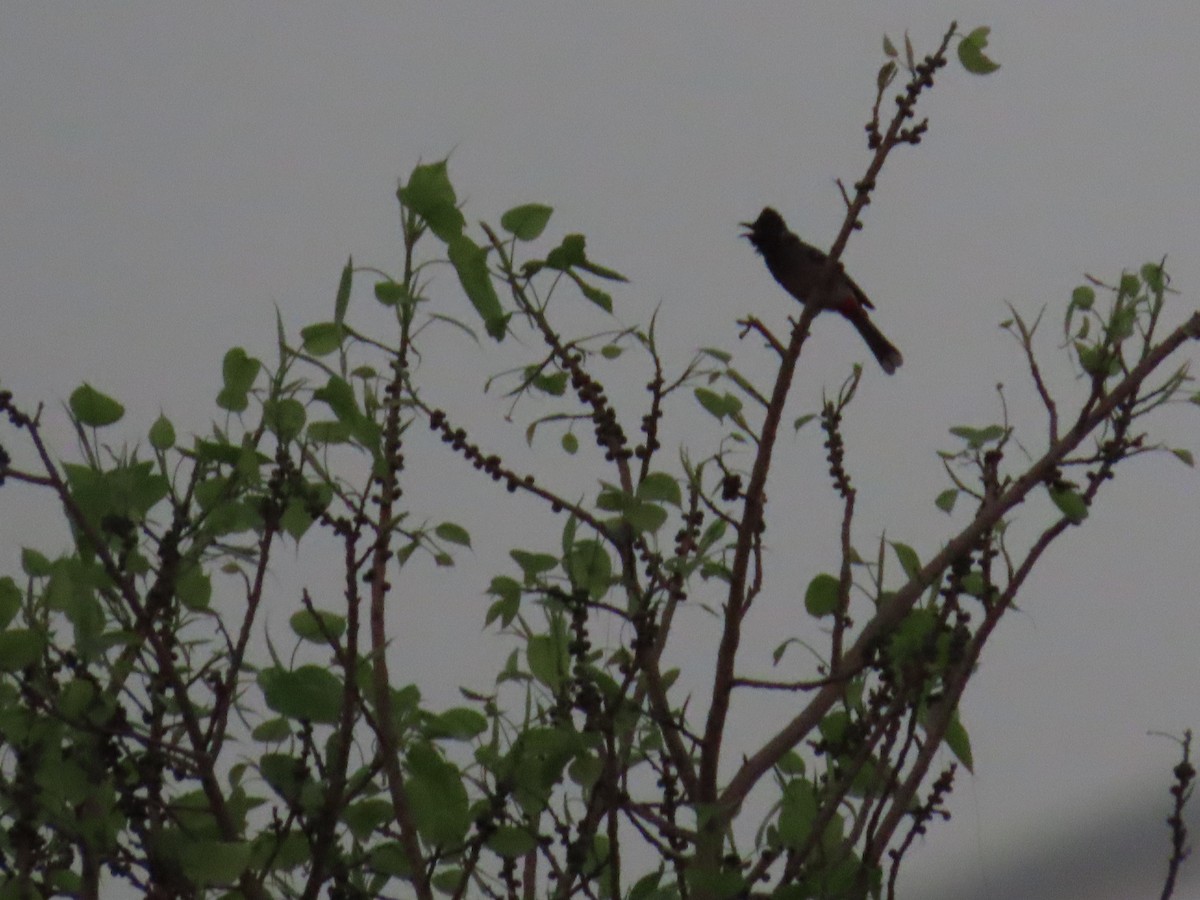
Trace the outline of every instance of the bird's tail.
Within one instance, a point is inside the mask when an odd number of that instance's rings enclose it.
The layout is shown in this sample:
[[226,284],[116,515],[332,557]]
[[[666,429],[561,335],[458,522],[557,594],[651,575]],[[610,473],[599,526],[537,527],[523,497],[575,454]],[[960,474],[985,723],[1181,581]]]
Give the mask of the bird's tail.
[[900,352],[883,334],[869,318],[866,312],[860,308],[852,311],[843,311],[843,315],[854,325],[864,340],[886,374],[891,375],[903,363],[903,358]]

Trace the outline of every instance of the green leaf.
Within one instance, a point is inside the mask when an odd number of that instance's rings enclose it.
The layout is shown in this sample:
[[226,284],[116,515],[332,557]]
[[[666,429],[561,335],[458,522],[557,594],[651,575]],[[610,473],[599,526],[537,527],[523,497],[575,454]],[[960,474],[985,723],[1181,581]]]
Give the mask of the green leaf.
[[269,400],[264,405],[264,422],[271,431],[282,441],[287,442],[295,439],[303,430],[306,420],[306,410],[303,404],[294,398],[286,397],[281,399]]
[[592,600],[598,600],[608,591],[612,578],[612,562],[603,544],[596,540],[582,540],[573,544],[565,561],[565,566],[573,588],[577,590],[585,590]]
[[51,574],[53,570],[53,563],[44,555],[33,548],[23,547],[21,553],[21,565],[22,571],[31,578],[45,577]]
[[[714,898],[714,900],[735,900],[749,895],[748,885],[742,873],[734,868],[727,868],[715,873],[702,872],[695,866],[686,869],[685,875],[691,896],[701,896]],[[677,897],[678,893],[672,892],[669,897]]]
[[553,212],[551,207],[540,204],[527,204],[512,208],[503,214],[500,221],[503,228],[521,241],[532,241],[541,235]]
[[527,584],[533,582],[538,576],[555,568],[558,564],[558,559],[552,555],[532,553],[521,550],[510,550],[510,557],[521,567]]
[[176,433],[170,420],[160,414],[151,427],[148,434],[150,444],[155,450],[164,451],[174,447],[176,439]]
[[721,520],[717,519],[710,522],[701,537],[699,544],[701,551],[707,551],[718,541],[722,539],[727,529],[725,522]]
[[458,892],[458,888],[463,884],[463,869],[452,866],[439,869],[429,881],[434,889],[441,893],[453,896]]
[[989,27],[983,26],[973,30],[962,39],[958,46],[958,57],[965,70],[972,74],[981,75],[987,75],[999,69],[1000,65],[987,57],[984,51],[988,43]]
[[336,375],[331,375],[324,386],[315,390],[312,395],[314,399],[326,403],[339,421],[352,425],[363,417],[356,400],[353,389],[348,382]]
[[351,436],[351,429],[346,423],[339,421],[317,421],[307,424],[307,438],[314,443],[322,445],[347,443]]
[[313,324],[301,329],[301,336],[305,351],[315,357],[325,356],[338,350],[341,346],[345,333],[342,325],[337,322],[322,322]]
[[544,260],[527,260],[522,265],[520,271],[523,277],[527,279],[531,279],[546,267]]
[[339,325],[343,324],[351,294],[353,274],[353,263],[351,255],[347,260],[340,277],[335,299],[335,313],[334,322]]
[[569,454],[574,455],[579,450],[579,442],[577,437],[571,432],[566,432],[562,435],[561,442],[562,449]]
[[1164,291],[1169,280],[1161,263],[1144,263],[1140,270],[1140,274],[1142,279],[1150,290],[1156,295],[1161,295]]
[[682,492],[677,480],[672,476],[663,472],[650,472],[637,487],[636,496],[643,500],[667,502],[678,507],[682,501]]
[[237,534],[260,529],[264,523],[256,502],[232,501],[220,502],[214,505],[208,515],[206,525],[209,532],[214,535]]
[[961,583],[962,588],[964,592],[971,596],[979,598],[983,598],[987,588],[981,571],[977,569],[973,569],[963,576]]
[[778,822],[779,839],[785,847],[798,848],[807,840],[817,815],[819,804],[815,786],[804,778],[796,778],[785,784],[780,801],[780,812]]
[[969,736],[959,717],[958,711],[955,710],[947,727],[944,738],[945,743],[950,750],[963,764],[973,774],[973,756]]
[[42,631],[27,629],[11,629],[0,633],[0,671],[13,672],[23,669],[36,663],[46,646],[46,634]]
[[666,900],[679,895],[670,893],[662,893],[659,889],[663,873],[661,869],[642,877],[633,885],[628,896],[628,900]]
[[[61,894],[67,896],[80,896],[84,894],[82,878],[76,872],[60,869],[48,872],[48,880],[55,890],[55,897]],[[4,900],[17,897],[20,889],[12,880],[0,885],[0,897]],[[100,839],[104,841],[107,837],[107,831]],[[104,828],[103,824],[98,826],[98,828]],[[87,840],[92,840],[88,836]]]
[[579,288],[584,297],[611,315],[613,310],[613,305],[611,295],[604,291],[586,282],[577,275],[571,273],[573,279]]
[[949,513],[951,512],[956,502],[959,493],[957,489],[948,489],[939,493],[935,501],[935,505],[944,512]]
[[469,740],[485,732],[488,727],[488,719],[476,710],[465,707],[455,707],[436,716],[429,725],[430,736],[436,738],[447,738],[457,740]]
[[927,651],[927,643],[937,625],[936,615],[931,609],[917,608],[910,611],[891,635],[889,646],[892,666],[898,670],[911,662],[924,659]]
[[329,505],[331,488],[322,489],[318,485],[307,498],[294,497],[290,499],[280,519],[280,524],[286,533],[298,542],[314,522],[314,512],[318,513]]
[[212,594],[212,587],[211,580],[199,565],[191,565],[180,574],[176,584],[176,594],[182,604],[190,610],[200,610],[209,608]]
[[100,650],[97,641],[104,628],[105,615],[94,590],[100,581],[97,570],[75,557],[66,557],[56,561],[43,599],[49,609],[64,613],[74,628],[77,651],[87,660]]
[[224,355],[222,366],[222,372],[225,385],[235,390],[245,392],[252,388],[254,383],[261,368],[261,362],[255,358],[248,356],[243,348],[233,347]]
[[323,667],[314,665],[306,665],[290,671],[276,667],[265,669],[259,673],[258,682],[269,708],[289,718],[325,724],[333,724],[338,721],[343,698],[343,687],[341,681],[332,673]]
[[440,539],[452,543],[468,547],[471,547],[471,540],[469,532],[464,528],[456,523],[448,522],[444,522],[435,527],[435,534]]
[[705,388],[696,388],[694,393],[703,408],[719,420],[723,420],[727,415],[735,415],[741,411],[743,402],[735,396],[726,392],[723,396]]
[[355,837],[360,841],[365,841],[375,829],[394,819],[394,811],[390,802],[380,798],[373,798],[351,804],[342,812],[341,817]]
[[907,577],[911,579],[916,577],[920,573],[921,566],[919,557],[915,551],[908,545],[898,542],[891,542],[891,545]]
[[74,416],[82,425],[90,427],[103,427],[113,424],[121,419],[126,409],[114,399],[96,390],[89,384],[85,383],[73,391],[69,399],[69,407]]
[[810,582],[807,588],[804,601],[806,610],[811,616],[819,618],[833,614],[838,609],[840,592],[840,583],[838,579],[826,573],[822,573],[815,576]]
[[563,271],[583,263],[586,259],[585,249],[586,239],[582,234],[567,234],[563,239],[559,246],[550,251],[546,259],[547,267]]
[[982,428],[975,428],[964,426],[960,426],[949,429],[951,434],[965,441],[970,449],[979,449],[989,443],[996,442],[1005,436],[1005,429],[999,425],[993,425]]
[[458,235],[448,243],[448,257],[455,269],[465,293],[483,321],[488,334],[498,341],[504,337],[507,329],[507,318],[504,314],[487,266],[485,250],[465,235]]
[[389,841],[375,846],[369,851],[367,864],[371,869],[384,875],[401,878],[407,878],[411,873],[411,866],[406,853],[399,841]]
[[247,842],[228,842],[212,840],[189,840],[180,848],[179,861],[185,876],[201,885],[231,885],[237,881],[250,863],[251,844]]
[[247,355],[244,349],[235,346],[225,353],[222,366],[223,381],[224,385],[217,398],[218,406],[232,412],[243,412],[248,406],[247,396],[252,387],[261,367],[260,361]]
[[457,846],[462,843],[470,823],[469,800],[457,767],[446,760],[429,744],[417,742],[410,747],[406,756],[409,778],[405,786],[412,814],[422,837],[431,844]]
[[568,555],[576,539],[578,528],[578,520],[573,514],[568,516],[562,530],[561,539],[561,545],[564,556]]
[[209,440],[197,438],[194,442],[194,453],[199,461],[206,463],[215,463],[221,465],[236,465],[241,456],[242,448],[231,444],[226,440]]
[[1118,287],[1118,297],[1132,297],[1138,294],[1141,286],[1140,281],[1137,275],[1129,272],[1123,272],[1120,279]]
[[346,632],[346,617],[326,610],[312,610],[304,609],[296,612],[289,618],[289,624],[294,633],[303,640],[322,645],[327,644],[328,640],[341,637]]
[[529,639],[526,654],[531,674],[540,682],[555,692],[561,686],[569,671],[569,660],[565,645],[556,637],[548,635],[535,635]]
[[292,732],[291,727],[286,718],[278,717],[264,721],[253,729],[251,736],[255,741],[266,743],[276,743],[284,740],[291,736]]
[[894,59],[898,57],[898,52],[889,37],[885,34],[883,38],[883,52],[889,57]]
[[566,391],[569,375],[565,372],[553,372],[553,373],[534,375],[531,383],[537,389],[552,396],[563,396]]
[[[279,836],[272,830],[266,830],[259,833],[253,842],[254,850],[253,864],[264,868],[269,865],[271,870],[276,872],[293,870],[311,862],[311,846],[303,834],[293,831]],[[226,897],[238,897],[237,893]]]
[[0,580],[0,630],[6,628],[12,621],[21,608],[22,594],[16,583],[11,577],[3,576]]
[[802,643],[799,638],[791,637],[786,639],[776,646],[772,652],[772,660],[774,665],[778,665],[787,650],[793,643],[798,644]]
[[298,758],[285,753],[265,753],[259,759],[258,768],[267,784],[281,797],[293,803],[300,799],[301,790],[308,780],[304,763]]
[[607,511],[623,511],[628,509],[636,503],[636,499],[618,488],[607,486],[598,494],[596,505],[599,509]]
[[155,470],[155,465],[150,462],[125,464],[104,472],[86,466],[67,464],[63,465],[73,498],[87,516],[97,522],[113,517],[141,522],[152,507],[158,503],[169,492],[169,484],[164,476]]
[[881,92],[891,84],[895,77],[898,67],[896,62],[889,60],[882,65],[878,71],[876,81],[877,87]]
[[560,780],[566,766],[583,751],[582,739],[578,733],[567,729],[574,728],[569,724],[563,729],[530,727],[519,736],[512,752],[511,774],[516,783],[515,796],[526,812],[538,812],[544,807],[550,791]]
[[1077,309],[1085,311],[1092,309],[1094,305],[1095,297],[1095,292],[1093,288],[1089,286],[1084,285],[1075,287],[1072,294],[1071,306]]
[[397,195],[404,205],[423,219],[434,234],[443,242],[448,243],[462,234],[466,220],[457,208],[456,194],[448,176],[447,161],[443,160],[432,164],[419,165],[413,170],[408,183],[400,188]]
[[496,576],[492,581],[488,589],[488,593],[498,598],[491,606],[487,613],[485,624],[489,625],[499,617],[501,625],[507,627],[513,620],[519,610],[521,591],[521,585],[514,579],[504,576]]
[[409,295],[403,284],[388,280],[376,283],[374,287],[374,293],[378,302],[385,306],[395,306],[407,300]]
[[1190,450],[1182,448],[1172,448],[1170,452],[1174,455],[1188,466],[1193,467],[1195,466],[1194,457]]
[[578,266],[588,273],[607,280],[622,282],[627,282],[628,279],[620,273],[610,268],[605,267],[590,260],[586,259]]
[[878,797],[885,787],[887,779],[887,770],[880,766],[876,757],[872,756],[863,761],[863,765],[851,780],[850,794],[857,797]]
[[784,775],[795,776],[804,776],[806,769],[806,765],[804,759],[794,750],[789,750],[780,758],[776,766],[777,771]]
[[604,762],[597,756],[590,754],[583,754],[575,758],[568,768],[568,774],[575,783],[589,791],[599,781],[604,769]]
[[486,843],[487,847],[500,856],[509,859],[514,859],[525,855],[537,847],[537,839],[526,829],[510,825],[501,825],[488,837]]
[[103,703],[97,703],[97,688],[93,683],[78,677],[65,685],[60,694],[58,704],[58,711],[69,720],[74,720],[85,716],[90,709],[103,709]]
[[1079,359],[1080,365],[1087,374],[1102,378],[1112,377],[1120,372],[1118,357],[1102,345],[1089,345],[1077,340],[1074,345]]
[[1133,335],[1138,313],[1136,305],[1123,305],[1113,312],[1109,326],[1109,335],[1112,340],[1121,341]]
[[1074,524],[1079,524],[1088,517],[1088,508],[1083,496],[1073,489],[1065,488],[1049,489],[1050,497],[1059,510]]
[[667,511],[661,507],[651,503],[636,501],[622,514],[622,520],[628,524],[636,531],[640,533],[654,533],[667,521],[668,515]]
[[834,710],[826,715],[818,724],[818,728],[823,738],[832,745],[840,745],[844,741],[850,726],[850,716],[843,710]]

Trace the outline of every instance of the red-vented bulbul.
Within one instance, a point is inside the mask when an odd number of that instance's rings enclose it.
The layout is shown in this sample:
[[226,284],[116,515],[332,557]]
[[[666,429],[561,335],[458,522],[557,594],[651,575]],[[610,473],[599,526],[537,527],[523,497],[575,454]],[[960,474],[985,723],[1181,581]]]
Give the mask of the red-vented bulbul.
[[[816,248],[805,243],[789,230],[778,212],[767,206],[753,223],[739,223],[750,231],[744,234],[762,256],[771,274],[786,291],[803,304],[821,285],[826,276],[827,256]],[[852,323],[863,338],[885,372],[890,375],[902,364],[902,356],[871,321],[866,311],[874,306],[853,280],[838,266],[822,296],[821,308],[836,311]]]

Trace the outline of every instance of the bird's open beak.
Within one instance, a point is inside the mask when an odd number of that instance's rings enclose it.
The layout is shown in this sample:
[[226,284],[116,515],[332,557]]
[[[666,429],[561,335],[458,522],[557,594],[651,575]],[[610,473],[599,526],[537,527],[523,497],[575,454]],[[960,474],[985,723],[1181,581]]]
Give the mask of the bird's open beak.
[[738,226],[748,229],[747,232],[742,234],[741,236],[748,239],[752,237],[754,233],[754,224],[749,222],[740,222]]

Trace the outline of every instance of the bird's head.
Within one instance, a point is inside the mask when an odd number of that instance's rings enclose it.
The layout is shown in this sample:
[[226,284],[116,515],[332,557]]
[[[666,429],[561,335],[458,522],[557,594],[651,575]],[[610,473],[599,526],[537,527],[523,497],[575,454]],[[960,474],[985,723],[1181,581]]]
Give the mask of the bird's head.
[[778,212],[770,207],[765,207],[754,222],[743,222],[738,224],[749,230],[742,235],[757,247],[778,240],[787,230],[785,222]]

